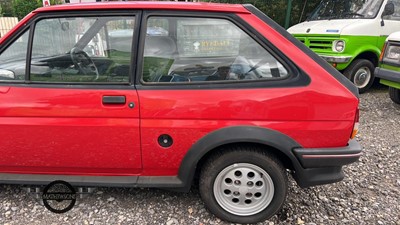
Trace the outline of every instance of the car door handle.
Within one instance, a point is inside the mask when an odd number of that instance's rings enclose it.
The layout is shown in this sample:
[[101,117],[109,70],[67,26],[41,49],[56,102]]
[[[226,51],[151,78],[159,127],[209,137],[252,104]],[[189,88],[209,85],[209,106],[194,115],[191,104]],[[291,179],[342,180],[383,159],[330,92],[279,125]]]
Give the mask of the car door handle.
[[102,99],[102,103],[105,104],[125,104],[126,102],[126,97],[124,96],[103,96]]

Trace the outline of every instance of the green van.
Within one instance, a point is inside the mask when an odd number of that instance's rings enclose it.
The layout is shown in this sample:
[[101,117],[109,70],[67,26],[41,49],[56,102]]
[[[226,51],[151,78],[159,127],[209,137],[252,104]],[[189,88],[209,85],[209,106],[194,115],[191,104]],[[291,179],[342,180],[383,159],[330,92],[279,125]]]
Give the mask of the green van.
[[322,0],[307,20],[288,29],[290,33],[344,74],[348,78],[359,88],[360,93],[364,92],[370,88],[374,80],[374,68],[378,65],[379,57],[381,50],[388,35],[400,29],[400,0]]

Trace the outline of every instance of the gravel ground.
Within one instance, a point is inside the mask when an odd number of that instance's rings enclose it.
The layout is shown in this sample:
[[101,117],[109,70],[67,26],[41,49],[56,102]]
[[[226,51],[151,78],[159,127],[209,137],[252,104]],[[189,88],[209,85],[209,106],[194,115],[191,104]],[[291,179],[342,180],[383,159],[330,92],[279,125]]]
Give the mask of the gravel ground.
[[[388,96],[386,87],[380,86],[365,94],[361,95],[360,116],[360,131],[358,138],[364,148],[364,154],[358,163],[345,167],[346,178],[341,182],[334,184],[304,189],[299,189],[291,178],[289,192],[285,205],[279,214],[260,224],[380,224],[391,224],[400,225],[400,140],[399,136],[400,124],[400,106],[392,103]],[[0,224],[168,224],[227,224],[209,213],[204,207],[196,187],[188,193],[177,193],[154,189],[102,188],[98,189],[92,194],[80,200],[72,210],[64,214],[55,214],[48,211],[20,186],[14,185],[0,185]]]

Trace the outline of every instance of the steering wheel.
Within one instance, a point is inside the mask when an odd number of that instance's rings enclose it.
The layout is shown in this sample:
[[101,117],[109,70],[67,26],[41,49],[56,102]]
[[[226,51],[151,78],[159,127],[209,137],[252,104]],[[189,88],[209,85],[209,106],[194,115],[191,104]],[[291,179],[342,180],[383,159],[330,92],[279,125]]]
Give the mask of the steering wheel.
[[74,65],[79,71],[82,74],[86,75],[90,75],[94,73],[96,76],[95,80],[97,80],[99,77],[98,69],[93,61],[88,55],[87,53],[80,49],[76,47],[75,47],[71,49],[70,53],[71,59]]

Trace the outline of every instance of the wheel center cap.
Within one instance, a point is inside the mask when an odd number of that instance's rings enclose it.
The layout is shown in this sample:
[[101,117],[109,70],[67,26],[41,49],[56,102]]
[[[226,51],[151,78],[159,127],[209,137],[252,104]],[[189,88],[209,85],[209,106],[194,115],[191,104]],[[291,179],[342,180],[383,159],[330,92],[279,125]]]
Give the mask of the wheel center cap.
[[241,196],[243,193],[243,195],[247,193],[248,192],[248,188],[244,186],[241,186],[239,189],[240,194],[241,192]]

